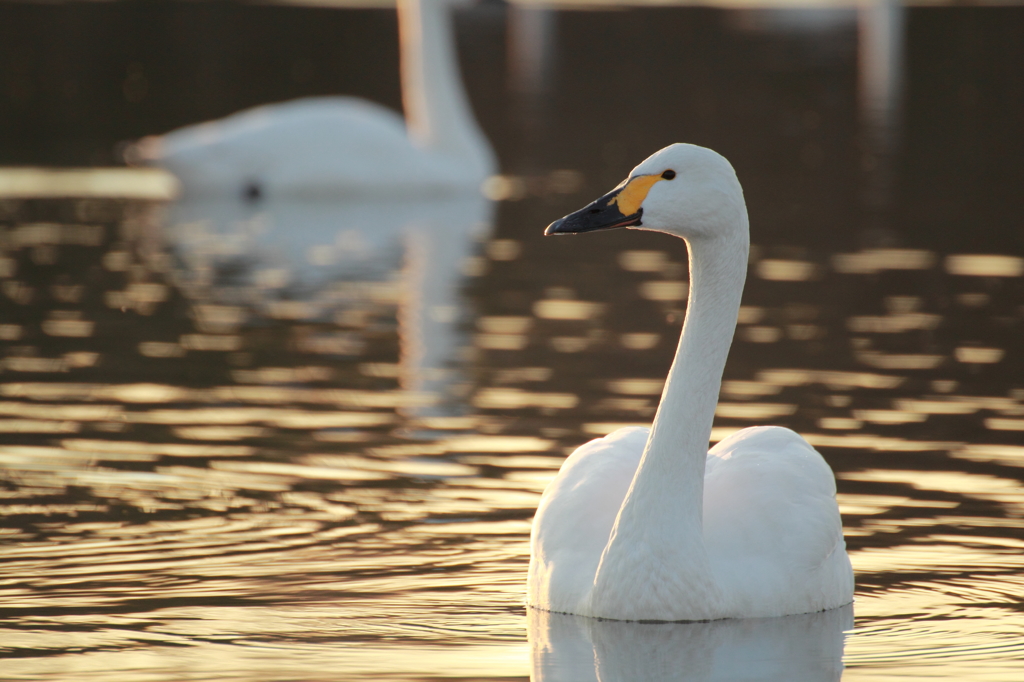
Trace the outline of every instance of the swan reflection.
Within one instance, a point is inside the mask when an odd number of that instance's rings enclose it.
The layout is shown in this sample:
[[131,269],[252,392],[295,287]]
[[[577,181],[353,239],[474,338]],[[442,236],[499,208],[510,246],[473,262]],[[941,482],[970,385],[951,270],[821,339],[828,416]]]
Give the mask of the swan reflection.
[[181,201],[171,206],[163,239],[177,263],[174,280],[192,303],[242,307],[258,317],[282,317],[292,320],[350,325],[360,309],[377,309],[397,304],[401,351],[399,374],[402,388],[424,394],[431,406],[418,408],[417,414],[440,415],[458,413],[459,373],[452,369],[468,342],[463,331],[465,312],[460,290],[465,262],[491,230],[492,202],[476,197],[433,201],[288,202],[266,201],[256,207],[235,201]]
[[532,682],[582,682],[589,680],[604,682],[747,680],[790,682],[822,682],[841,679],[845,631],[853,628],[853,606],[847,606],[813,614],[757,619],[736,619],[691,623],[644,623],[602,620],[528,609],[528,633],[532,654]]

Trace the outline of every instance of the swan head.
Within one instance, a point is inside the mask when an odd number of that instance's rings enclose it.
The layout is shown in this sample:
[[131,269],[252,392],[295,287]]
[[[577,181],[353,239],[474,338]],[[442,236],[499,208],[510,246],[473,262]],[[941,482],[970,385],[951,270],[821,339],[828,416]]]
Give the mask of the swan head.
[[546,228],[545,235],[582,233],[623,227],[663,232],[681,237],[689,241],[746,236],[748,225],[742,190],[733,168],[725,158],[712,150],[694,145],[677,143],[658,151],[633,169],[625,180],[610,192],[581,209],[554,222]]

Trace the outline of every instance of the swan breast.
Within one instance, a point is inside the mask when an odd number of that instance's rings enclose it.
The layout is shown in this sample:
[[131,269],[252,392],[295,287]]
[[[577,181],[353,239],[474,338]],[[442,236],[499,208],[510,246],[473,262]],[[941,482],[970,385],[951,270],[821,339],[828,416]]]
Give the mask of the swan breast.
[[528,603],[559,612],[577,612],[591,590],[602,551],[607,543],[617,515],[637,469],[649,432],[647,428],[629,426],[578,447],[564,462],[557,475],[544,492],[534,520],[531,535],[531,560],[528,581]]

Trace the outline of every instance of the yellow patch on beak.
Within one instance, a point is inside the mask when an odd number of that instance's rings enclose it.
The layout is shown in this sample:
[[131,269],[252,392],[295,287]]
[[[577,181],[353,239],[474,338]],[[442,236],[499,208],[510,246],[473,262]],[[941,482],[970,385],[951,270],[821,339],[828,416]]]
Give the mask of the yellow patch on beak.
[[637,213],[650,190],[653,185],[664,178],[660,175],[640,175],[630,180],[608,205],[617,205],[622,215],[629,216]]

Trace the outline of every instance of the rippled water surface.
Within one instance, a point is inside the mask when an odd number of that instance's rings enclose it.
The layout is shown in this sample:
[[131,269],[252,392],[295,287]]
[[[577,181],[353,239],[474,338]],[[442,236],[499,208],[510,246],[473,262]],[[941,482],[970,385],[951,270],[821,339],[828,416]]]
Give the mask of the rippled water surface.
[[[160,241],[180,214],[157,206],[113,201],[7,202],[3,267],[2,500],[4,561],[0,565],[5,677],[14,679],[305,678],[526,678],[555,679],[593,679],[595,660],[610,660],[601,679],[633,679],[651,672],[645,645],[718,680],[741,671],[763,677],[765,659],[783,666],[768,679],[832,679],[845,661],[845,678],[1018,679],[1024,657],[1022,553],[1024,392],[1011,337],[1020,330],[1021,258],[884,249],[788,256],[757,248],[713,436],[766,421],[795,427],[823,452],[836,471],[846,534],[857,575],[856,627],[843,639],[850,613],[831,620],[734,632],[715,625],[645,626],[623,633],[551,622],[533,613],[528,641],[523,595],[530,520],[540,494],[567,452],[585,439],[650,419],[679,327],[686,247],[667,238],[641,240],[644,249],[623,250],[600,243],[579,261],[566,260],[541,239],[499,239],[473,227],[457,286],[431,290],[423,275],[384,248],[358,278],[269,279],[259,264],[282,255],[272,246],[250,245],[245,268],[224,254],[188,255],[189,244]],[[432,318],[449,347],[438,351],[421,333]],[[402,389],[430,377],[434,391]],[[659,649],[658,637],[686,640]]]

